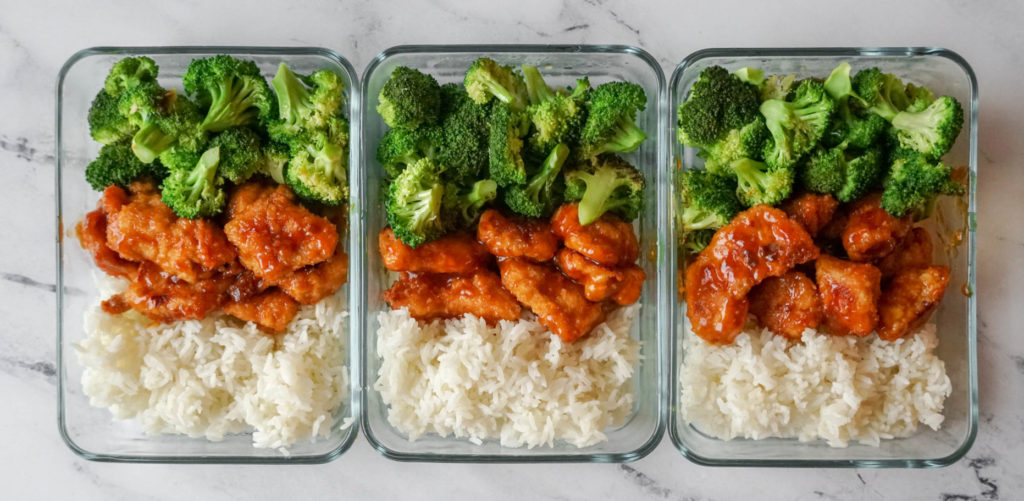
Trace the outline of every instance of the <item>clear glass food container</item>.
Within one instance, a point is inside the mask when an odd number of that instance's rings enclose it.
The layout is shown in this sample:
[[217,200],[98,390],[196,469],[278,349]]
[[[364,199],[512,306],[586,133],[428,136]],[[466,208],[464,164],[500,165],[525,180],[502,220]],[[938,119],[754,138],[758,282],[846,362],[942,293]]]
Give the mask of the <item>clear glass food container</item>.
[[[181,89],[181,76],[192,59],[219,54],[226,54],[255,61],[269,82],[282,60],[297,73],[305,74],[318,69],[329,69],[336,72],[344,81],[351,137],[349,166],[357,166],[359,155],[359,89],[357,76],[349,63],[334,51],[318,48],[233,47],[101,47],[83,50],[73,55],[62,67],[57,82],[56,146],[57,256],[57,346],[59,430],[67,445],[77,454],[89,460],[132,462],[221,463],[318,463],[333,460],[347,450],[357,436],[359,395],[359,341],[350,316],[344,338],[345,359],[336,362],[348,366],[348,394],[342,401],[328,435],[313,442],[303,441],[287,447],[287,455],[276,449],[253,448],[251,433],[229,435],[217,442],[179,435],[146,435],[134,420],[115,421],[108,409],[92,407],[81,386],[82,367],[75,354],[75,344],[84,338],[83,311],[99,298],[92,273],[101,273],[75,237],[74,229],[85,213],[94,209],[99,193],[91,189],[84,177],[85,166],[94,158],[100,147],[90,136],[86,118],[92,100],[103,85],[106,74],[114,62],[129,55],[145,55],[153,58],[160,68],[159,79],[163,87]],[[347,299],[349,312],[358,309],[360,296],[349,292],[352,288],[347,284],[341,290]],[[358,251],[362,241],[350,230],[346,249]],[[349,266],[357,266],[359,261],[354,255]],[[352,168],[351,184],[357,169]]]
[[[366,306],[357,313],[364,337],[363,384],[363,429],[368,440],[382,455],[395,460],[489,462],[616,462],[636,460],[653,450],[663,434],[662,401],[662,313],[666,311],[660,301],[666,296],[660,293],[671,277],[659,264],[659,250],[666,242],[664,233],[658,231],[663,222],[665,201],[663,136],[666,130],[662,116],[665,77],[652,56],[635,47],[611,46],[488,46],[468,45],[464,46],[405,46],[388,49],[372,61],[364,72],[363,121],[363,169],[358,187],[361,202],[359,224],[353,231],[365,235],[365,263],[361,286]],[[380,296],[393,280],[381,263],[376,234],[387,224],[379,195],[384,172],[375,158],[376,149],[387,128],[375,109],[379,92],[395,67],[407,66],[433,75],[440,83],[461,82],[468,65],[483,55],[512,66],[536,65],[551,86],[575,85],[575,78],[588,75],[593,85],[613,80],[627,80],[643,86],[648,98],[646,110],[638,114],[637,123],[649,136],[638,151],[626,157],[643,172],[647,181],[645,196],[648,202],[636,225],[641,245],[640,264],[648,275],[640,302],[642,306],[632,333],[641,343],[642,359],[634,375],[638,402],[624,425],[606,431],[609,440],[584,449],[556,442],[554,447],[503,448],[495,438],[477,446],[465,439],[443,438],[433,433],[411,441],[388,423],[386,406],[373,386],[381,363],[376,351],[377,313],[388,308]]]
[[[668,119],[671,124],[669,152],[674,177],[676,168],[689,169],[702,164],[694,148],[682,146],[676,139],[676,111],[702,69],[716,64],[732,70],[744,67],[762,68],[766,74],[792,74],[825,78],[838,63],[848,61],[855,71],[875,66],[915,84],[927,86],[938,95],[951,95],[964,106],[964,127],[953,149],[942,158],[948,165],[970,167],[969,194],[962,198],[942,197],[931,223],[940,236],[936,243],[935,260],[951,267],[950,285],[932,321],[936,323],[939,342],[936,353],[944,361],[953,391],[944,404],[942,429],[934,431],[922,424],[911,437],[885,440],[877,447],[851,442],[847,448],[831,448],[824,441],[800,442],[796,439],[722,440],[706,435],[682,420],[678,407],[680,396],[679,374],[688,322],[685,305],[676,287],[671,287],[671,310],[668,426],[670,438],[685,457],[698,464],[716,466],[897,467],[936,467],[948,465],[962,457],[972,445],[977,431],[976,306],[975,266],[976,234],[977,118],[978,108],[977,83],[971,67],[958,55],[943,48],[732,49],[711,49],[698,51],[685,58],[673,73],[669,89]],[[676,252],[668,252],[668,266],[674,270],[683,264]],[[681,235],[673,223],[666,228],[673,243]],[[941,245],[958,236],[963,240],[958,246]],[[670,181],[672,201],[676,199],[677,187]],[[670,211],[675,212],[677,205],[672,202]]]

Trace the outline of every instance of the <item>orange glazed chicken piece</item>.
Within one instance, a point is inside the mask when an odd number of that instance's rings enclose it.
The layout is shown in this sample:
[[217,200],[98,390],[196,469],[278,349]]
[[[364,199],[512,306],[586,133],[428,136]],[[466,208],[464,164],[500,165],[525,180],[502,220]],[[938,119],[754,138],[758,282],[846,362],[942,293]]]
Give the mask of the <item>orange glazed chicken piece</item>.
[[886,340],[896,340],[919,327],[924,323],[941,300],[950,279],[949,267],[943,266],[920,266],[902,270],[896,274],[882,293],[879,305],[880,322],[878,333],[880,338]]
[[859,336],[867,336],[876,328],[878,321],[878,310],[877,306],[880,295],[881,272],[871,264],[857,263],[823,255],[816,262],[816,280],[822,303],[825,324],[831,333],[838,335],[853,334]]
[[931,239],[927,231],[919,226],[912,229],[903,242],[895,251],[878,262],[877,266],[881,271],[883,279],[889,278],[901,271],[910,268],[930,265],[933,251]]
[[124,259],[107,245],[106,235],[107,219],[106,215],[100,208],[86,214],[83,220],[76,225],[76,234],[82,247],[91,254],[98,267],[109,275],[127,278],[133,277],[137,273],[138,264]]
[[610,299],[621,305],[627,305],[636,302],[640,297],[645,274],[643,270],[635,264],[624,268],[609,268],[593,262],[577,252],[563,248],[557,253],[556,262],[561,270],[570,278],[583,285],[586,298],[591,301],[598,302]]
[[815,284],[805,274],[798,272],[791,272],[778,277],[769,277],[752,289],[748,296],[750,304],[749,311],[757,317],[759,325],[767,328],[775,334],[795,339],[799,339],[806,328],[814,329],[819,325],[822,313],[821,301]]
[[883,258],[893,252],[901,243],[910,230],[913,218],[909,214],[901,218],[895,218],[880,207],[881,195],[876,193],[858,200],[850,209],[848,221],[841,235],[843,245],[851,261],[862,262],[873,261]]
[[238,301],[229,301],[222,306],[224,312],[241,320],[255,323],[260,327],[275,333],[284,332],[291,321],[299,311],[299,303],[294,299],[279,289],[272,288],[263,292]]
[[587,300],[582,287],[555,269],[546,265],[536,264],[523,260],[513,258],[504,260],[499,263],[502,284],[514,295],[516,299],[536,314],[539,322],[561,338],[565,342],[571,342],[584,336],[594,327],[604,320],[606,313],[602,305]]
[[739,214],[728,224],[716,232],[709,244],[686,269],[685,290],[688,317],[693,331],[708,342],[729,344],[742,329],[749,307],[746,295],[757,284],[769,277],[783,275],[797,265],[817,258],[819,253],[810,236],[803,227],[780,210],[764,205],[758,205]]
[[496,256],[509,258],[522,257],[539,262],[549,261],[554,257],[559,245],[558,239],[552,231],[550,223],[542,220],[532,219],[508,218],[498,210],[490,209],[482,214],[478,223],[477,238],[486,246],[490,253]]
[[210,277],[216,269],[235,260],[235,251],[222,230],[210,220],[180,218],[162,202],[159,194],[149,183],[133,183],[131,195],[126,197],[123,189],[112,185],[105,189],[100,203],[107,215],[106,237],[108,246],[126,260],[138,262],[151,261],[164,271],[188,282],[193,282]]
[[604,214],[597,221],[585,226],[579,223],[577,204],[567,204],[560,207],[552,217],[552,226],[555,234],[564,239],[565,246],[604,266],[623,266],[631,264],[637,260],[639,252],[637,238],[631,225],[608,213]]
[[185,319],[201,319],[222,305],[228,296],[227,292],[232,285],[238,272],[239,266],[229,267],[210,277],[190,283],[160,270],[153,262],[143,262],[139,267],[127,290],[104,301],[102,305],[103,310],[111,314],[119,314],[132,308],[155,322],[168,323]]
[[299,269],[282,279],[278,285],[283,291],[300,303],[310,305],[315,304],[324,298],[334,294],[347,280],[348,257],[341,245],[337,245],[334,256],[326,261]]
[[[223,229],[229,241],[237,247],[239,259],[244,266],[258,276],[273,285],[297,269],[325,261],[334,254],[339,238],[336,228],[330,221],[314,214],[304,207],[295,202],[295,196],[287,186],[279,185],[273,189],[263,189],[255,193],[244,187],[236,191],[229,205],[231,216]],[[244,197],[245,204],[238,202]]]
[[823,195],[811,193],[803,193],[784,202],[780,207],[784,212],[803,226],[811,236],[815,236],[830,223],[839,205],[838,201],[831,195]]
[[520,317],[521,307],[514,297],[504,289],[500,278],[491,271],[479,270],[468,276],[437,274],[423,274],[413,277],[405,274],[383,293],[383,299],[393,309],[408,308],[411,316],[419,320],[429,321],[440,318],[454,318],[468,313],[484,319],[493,324],[500,320],[514,321]]
[[469,234],[463,233],[450,234],[436,240],[425,243],[415,248],[408,246],[395,236],[392,228],[384,228],[378,235],[379,248],[385,268],[391,271],[402,271],[420,273],[443,273],[466,274],[478,269],[484,268],[493,260],[486,247]]

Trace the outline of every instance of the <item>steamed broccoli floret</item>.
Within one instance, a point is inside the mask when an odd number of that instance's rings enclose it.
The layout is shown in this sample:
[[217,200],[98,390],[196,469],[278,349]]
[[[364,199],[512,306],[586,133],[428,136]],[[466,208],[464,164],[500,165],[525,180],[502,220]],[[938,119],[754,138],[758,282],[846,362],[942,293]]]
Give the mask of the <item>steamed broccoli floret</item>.
[[303,130],[323,128],[331,117],[342,113],[344,104],[343,83],[340,77],[330,70],[318,70],[307,76],[297,75],[282,61],[271,84],[277,98],[278,108],[278,117],[268,127],[269,134],[282,142],[286,137],[298,134]]
[[176,95],[173,91],[167,91],[154,82],[145,82],[126,89],[118,99],[118,109],[121,115],[137,128],[145,125],[157,116],[164,113],[167,102],[175,99]]
[[444,166],[443,178],[454,182],[466,184],[481,177],[489,162],[489,139],[488,108],[475,103],[462,88],[455,84],[447,84],[441,87],[441,118],[438,125],[432,128],[427,134],[426,150],[433,150],[434,160]]
[[850,75],[851,66],[844,62],[837,66],[823,84],[826,91],[836,103],[836,112],[822,140],[826,145],[835,146],[845,142],[849,146],[862,149],[872,147],[885,132],[889,125],[887,120],[874,112],[861,112],[865,105],[864,100],[853,91],[852,82]]
[[680,191],[679,199],[680,203],[677,219],[683,230],[688,231],[704,229],[716,229],[725,225],[743,208],[736,196],[737,182],[731,177],[714,174],[704,170],[690,169],[680,174],[678,186]]
[[604,155],[591,162],[587,162],[565,173],[565,199],[571,201],[579,200],[579,219],[581,224],[586,225],[596,220],[606,212],[612,212],[626,221],[632,221],[638,217],[644,206],[644,177],[637,169],[616,155]]
[[893,163],[884,182],[884,188],[881,200],[881,207],[894,217],[901,217],[911,212],[921,217],[925,216],[930,205],[940,195],[962,195],[965,190],[963,186],[952,179],[952,169],[941,162],[932,163],[923,155],[913,152],[902,152]]
[[708,245],[715,234],[716,230],[712,229],[704,229],[685,232],[682,239],[682,243],[681,247],[684,253],[688,255],[695,255],[700,253]]
[[520,214],[532,217],[549,217],[561,203],[564,187],[564,181],[560,175],[561,169],[569,154],[569,148],[563,144],[558,144],[551,151],[537,172],[531,176],[525,185],[517,185],[509,187],[505,192],[504,200],[509,209]]
[[495,199],[497,192],[497,184],[491,179],[477,181],[466,189],[454,184],[447,184],[442,202],[442,209],[446,230],[454,230],[472,227],[477,221],[487,203]]
[[493,106],[489,123],[489,167],[490,177],[501,186],[507,186],[519,184],[525,184],[527,176],[524,161],[522,155],[523,143],[521,131],[521,121],[519,115],[507,105],[499,102]]
[[387,186],[384,205],[386,210],[388,224],[400,240],[407,245],[415,247],[442,236],[445,229],[441,214],[441,209],[445,188],[441,181],[438,167],[429,159],[423,158],[411,164]]
[[585,158],[592,158],[605,153],[626,153],[635,151],[646,138],[646,134],[635,124],[636,113],[645,109],[646,97],[644,90],[639,85],[627,82],[610,82],[598,86],[591,92],[588,104],[588,115],[580,136],[580,144]]
[[521,75],[510,66],[502,66],[492,59],[484,57],[473,62],[466,72],[463,83],[470,98],[478,104],[485,104],[496,98],[510,107],[513,111],[523,111],[527,103],[527,92],[525,83]]
[[107,94],[113,97],[119,97],[125,90],[145,82],[156,83],[158,72],[158,66],[151,58],[143,56],[137,57],[127,57],[120,60],[112,66],[104,82],[104,89]]
[[785,100],[789,95],[796,80],[796,76],[792,74],[790,75],[771,75],[760,85],[759,92],[761,101],[774,100]]
[[330,127],[327,131],[304,135],[303,142],[293,142],[291,146],[292,155],[285,173],[285,180],[298,196],[304,200],[331,206],[339,205],[348,199],[349,192],[347,176],[348,154],[347,121],[337,116],[330,120],[338,124],[333,132]]
[[[133,136],[132,145],[137,157],[145,163],[151,163],[167,149],[176,146],[195,151],[201,151],[207,138],[200,125],[202,115],[193,103],[186,98],[170,91],[161,98],[160,108],[142,113],[144,120],[138,132]],[[122,101],[131,94],[131,90],[122,96]],[[141,86],[132,89],[140,89]]]
[[219,55],[207,58],[192,60],[182,77],[185,90],[194,95],[198,106],[209,109],[201,125],[203,131],[218,132],[233,127],[251,125],[257,122],[265,124],[275,116],[275,101],[273,93],[254,62],[241,60],[225,55]]
[[421,125],[437,123],[441,101],[439,84],[432,76],[411,68],[400,66],[394,69],[378,95],[378,103],[376,109],[386,124],[391,127],[402,127],[415,128]]
[[762,116],[758,113],[753,121],[738,129],[732,129],[722,138],[716,142],[702,149],[699,154],[705,161],[705,168],[711,171],[720,172],[727,168],[734,161],[740,158],[758,158],[762,153],[769,136],[769,132]]
[[102,146],[96,159],[89,163],[86,168],[85,175],[86,180],[94,190],[101,191],[111,185],[125,187],[133,181],[143,176],[150,175],[159,181],[161,169],[153,169],[137,159],[132,151],[129,140],[123,140]]
[[421,158],[428,156],[430,150],[428,137],[422,130],[418,129],[395,128],[388,131],[382,138],[376,153],[376,157],[390,178],[394,178],[408,165]]
[[802,186],[809,191],[824,194],[833,194],[840,202],[852,202],[870,191],[880,181],[884,167],[884,156],[878,148],[869,149],[859,153],[854,153],[844,144],[831,148],[820,148],[813,153],[800,173]]
[[944,96],[935,100],[928,106],[920,111],[901,111],[892,118],[892,126],[900,148],[911,149],[921,153],[931,159],[938,159],[950,149],[958,136],[963,123],[963,111],[959,103],[951,97]]
[[[546,83],[536,67],[524,65],[522,68],[528,92],[530,103],[527,110],[533,125],[534,133],[529,136],[528,143],[533,153],[546,154],[560,143],[571,143],[575,142],[585,121],[586,114],[583,102],[561,93],[554,92]],[[576,89],[589,88],[589,82],[581,82]]]
[[[852,81],[852,89],[863,101],[869,111],[877,114],[890,121],[901,111],[905,110],[912,105],[919,106],[924,103],[913,103],[907,93],[907,86],[897,77],[891,74],[883,73],[877,68],[871,68],[857,72]],[[915,101],[927,96],[930,92],[926,94],[915,90]]]
[[745,67],[732,72],[735,76],[745,83],[752,85],[758,88],[765,82],[765,77],[764,72],[761,68]]
[[796,164],[804,154],[810,152],[821,139],[828,126],[835,104],[825,91],[822,82],[811,80],[805,80],[797,88],[792,102],[773,99],[765,101],[760,105],[760,110],[765,119],[767,127],[771,134],[771,139],[765,144],[764,157],[766,163],[776,169],[786,169]]
[[290,150],[288,146],[283,143],[272,141],[263,148],[262,162],[258,170],[258,172],[270,178],[275,182],[279,184],[286,184],[285,175],[287,165],[290,159]]
[[180,217],[192,218],[211,217],[221,213],[225,203],[225,195],[222,187],[223,179],[218,175],[219,155],[219,148],[215,147],[207,150],[203,153],[195,165],[190,168],[171,168],[169,176],[164,180],[161,186],[162,200]]
[[746,158],[743,158],[735,161],[730,165],[730,169],[736,177],[737,185],[736,194],[741,203],[748,207],[760,204],[774,205],[779,203],[790,195],[794,179],[793,169],[786,167],[772,167],[762,162]]
[[209,147],[220,147],[219,174],[235,183],[241,183],[259,171],[263,164],[263,154],[260,138],[255,131],[247,127],[235,127],[223,131],[210,141]]
[[91,135],[94,140],[103,144],[111,144],[131,137],[138,128],[121,114],[118,106],[119,100],[102,89],[96,96],[92,103],[88,112],[88,123]]
[[750,85],[720,66],[712,66],[702,70],[692,87],[686,101],[682,103],[677,111],[678,139],[681,143],[690,146],[706,148],[723,139],[729,132],[743,127],[757,118],[760,101],[756,87]]

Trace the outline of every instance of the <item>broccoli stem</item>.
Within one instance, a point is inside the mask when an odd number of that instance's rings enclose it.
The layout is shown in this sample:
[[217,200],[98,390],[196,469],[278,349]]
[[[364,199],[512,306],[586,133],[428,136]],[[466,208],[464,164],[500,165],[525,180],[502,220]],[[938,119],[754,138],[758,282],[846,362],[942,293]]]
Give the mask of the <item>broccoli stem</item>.
[[618,121],[615,132],[610,139],[610,141],[604,145],[601,152],[610,152],[627,153],[635,151],[646,138],[646,134],[629,117],[623,116]]
[[309,100],[310,96],[309,90],[298,77],[283,61],[279,66],[276,74],[271,82],[272,86],[278,97],[279,113],[279,118],[290,123],[299,121],[300,111]]
[[526,187],[526,191],[532,198],[536,200],[542,190],[552,182],[558,175],[569,153],[569,149],[566,145],[559,143],[551,152],[545,160],[540,171],[536,175],[531,178]]
[[536,105],[555,98],[555,94],[543,79],[538,69],[533,66],[523,65],[522,70],[527,89],[528,97],[531,105]]
[[142,127],[133,137],[132,142],[132,149],[138,159],[145,164],[149,164],[155,161],[158,156],[177,142],[177,138],[163,132],[155,122],[149,122]]
[[205,151],[187,178],[187,182],[190,187],[187,200],[189,204],[196,204],[203,192],[214,186],[216,179],[217,168],[219,164],[220,157],[219,153],[220,147],[218,146]]
[[598,219],[604,211],[604,207],[605,203],[617,187],[616,176],[613,169],[597,169],[594,173],[589,175],[586,184],[586,189],[580,201],[578,208],[579,222],[583,225],[589,225]]

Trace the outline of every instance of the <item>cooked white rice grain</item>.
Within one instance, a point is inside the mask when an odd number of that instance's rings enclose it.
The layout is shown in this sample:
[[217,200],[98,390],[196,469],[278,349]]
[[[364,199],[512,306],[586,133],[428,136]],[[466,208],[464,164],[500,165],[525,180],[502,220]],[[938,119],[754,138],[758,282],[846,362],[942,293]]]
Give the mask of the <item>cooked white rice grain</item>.
[[737,438],[761,439],[771,437],[797,438],[801,441],[825,440],[832,447],[845,447],[852,441],[878,446],[882,439],[909,436],[917,430],[919,422],[938,430],[943,420],[942,407],[952,388],[944,364],[933,352],[937,344],[934,324],[928,324],[916,333],[892,342],[881,340],[874,334],[867,337],[833,336],[806,329],[800,342],[773,335],[768,329],[749,328],[737,336],[733,344],[722,346],[708,344],[693,333],[688,333],[684,346],[685,354],[679,377],[681,391],[680,410],[682,418],[704,433],[726,440]]
[[623,424],[631,412],[636,397],[631,378],[639,357],[639,343],[629,336],[639,304],[618,309],[586,337],[567,345],[529,315],[515,322],[502,321],[495,327],[472,315],[420,324],[404,309],[378,313],[377,351],[381,364],[374,387],[388,407],[388,422],[413,440],[429,433],[466,439],[477,444],[496,437],[503,447],[534,447],[563,441],[581,448],[607,440],[603,430]]

